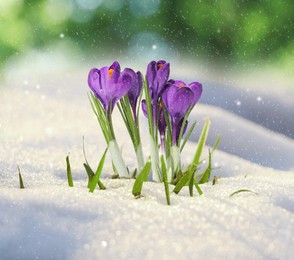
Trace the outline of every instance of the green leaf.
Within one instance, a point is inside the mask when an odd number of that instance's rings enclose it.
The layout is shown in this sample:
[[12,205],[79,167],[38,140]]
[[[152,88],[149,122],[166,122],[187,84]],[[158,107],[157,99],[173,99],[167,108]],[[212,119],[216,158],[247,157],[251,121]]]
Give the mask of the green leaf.
[[184,148],[186,143],[190,137],[190,136],[192,133],[197,123],[197,121],[195,121],[191,126],[188,131],[184,139],[182,145],[181,143],[180,152],[182,152],[183,148]]
[[204,149],[205,144],[208,134],[211,122],[209,119],[207,119],[203,127],[200,137],[199,137],[197,149],[195,154],[194,157],[192,165],[195,166],[197,166],[199,163],[200,157],[202,153],[203,147]]
[[198,191],[199,195],[202,195],[203,193],[200,187],[196,181],[194,183],[195,186],[197,191]]
[[217,148],[219,144],[221,139],[221,135],[219,135],[212,149],[211,153],[213,153]]
[[211,174],[212,169],[211,165],[212,163],[211,159],[212,153],[209,149],[209,152],[208,165],[203,174],[198,182],[198,184],[201,184],[209,182]]
[[69,158],[69,154],[66,158],[67,170],[67,175],[68,183],[69,187],[73,187],[74,186],[73,183],[71,168]]
[[163,180],[165,189],[166,199],[168,205],[170,205],[170,195],[168,183],[167,176],[167,171],[164,157],[162,154],[161,159],[161,164]]
[[178,194],[185,185],[186,187],[186,185],[188,182],[190,178],[192,173],[186,172],[180,179],[173,190],[174,193]]
[[149,130],[151,137],[154,138],[154,129],[153,122],[152,107],[150,94],[149,89],[146,78],[144,81],[144,88],[146,101],[147,111],[148,118]]
[[144,166],[142,170],[135,181],[133,186],[132,193],[135,197],[139,196],[141,193],[142,188],[143,184],[143,182],[148,180],[148,177],[150,173],[151,167],[151,163],[149,160]]
[[190,114],[193,108],[194,107],[189,107],[189,108],[186,113],[181,126],[179,136],[179,141],[178,145],[180,146],[182,135],[183,137],[183,133],[185,126],[185,125],[187,121],[188,117]]
[[20,168],[18,164],[17,166],[18,170],[18,174],[19,178],[20,189],[24,189],[25,188],[24,185],[23,180],[21,174]]
[[237,194],[244,192],[250,192],[256,194],[257,195],[259,194],[255,192],[247,189],[241,189],[239,190],[234,192],[229,195],[229,197],[231,197]]
[[[90,180],[88,186],[90,192],[94,192],[95,189],[98,182],[104,165],[106,154],[108,149],[106,147],[106,149],[100,161],[97,169],[95,174]],[[102,184],[104,188],[105,189],[104,185]]]
[[93,177],[95,174],[91,168],[88,164],[84,163],[83,165],[85,169],[89,179]]

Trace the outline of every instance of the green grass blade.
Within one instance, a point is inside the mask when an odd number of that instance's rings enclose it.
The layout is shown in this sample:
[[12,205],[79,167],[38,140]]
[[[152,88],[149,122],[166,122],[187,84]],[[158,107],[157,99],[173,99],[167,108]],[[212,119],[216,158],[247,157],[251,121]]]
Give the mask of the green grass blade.
[[93,177],[95,175],[93,171],[89,165],[85,163],[83,165],[85,169],[88,176],[88,183],[87,187],[89,188],[89,185],[90,181]]
[[212,149],[211,153],[213,153],[217,148],[219,144],[221,139],[221,135],[219,135]]
[[179,138],[179,144],[177,145],[180,145],[183,134],[183,133],[185,126],[186,123],[189,115],[190,115],[191,111],[192,111],[193,107],[190,107],[187,111],[184,118],[180,129]]
[[142,188],[143,184],[143,182],[148,180],[148,177],[150,173],[151,167],[151,163],[149,160],[145,165],[135,181],[133,186],[132,193],[135,197],[139,196],[141,193]]
[[231,197],[237,194],[244,192],[250,192],[256,194],[257,195],[259,194],[255,192],[247,189],[241,189],[239,190],[234,192],[229,195],[229,197]]
[[150,93],[149,88],[147,82],[147,80],[145,79],[143,84],[145,95],[147,110],[148,119],[149,129],[150,134],[153,139],[154,137],[154,129],[153,122],[152,107]]
[[209,149],[209,152],[208,165],[203,174],[198,182],[198,184],[201,184],[209,182],[211,174],[212,169],[211,165],[212,163],[211,156],[212,158],[212,153]]
[[195,180],[194,184],[196,188],[197,192],[198,190],[199,195],[202,195],[203,193],[203,192],[197,182]]
[[190,136],[192,133],[197,123],[197,121],[195,121],[191,126],[188,131],[184,139],[182,145],[181,143],[180,152],[182,152],[183,148],[184,148],[186,143],[190,137]]
[[185,185],[186,187],[186,185],[191,177],[188,171],[187,173],[182,176],[178,182],[173,190],[174,193],[178,194]]
[[21,174],[20,168],[18,164],[17,166],[18,170],[18,174],[19,178],[20,189],[24,189],[25,188],[24,185],[23,180]]
[[66,157],[67,171],[67,175],[68,183],[69,187],[73,187],[74,186],[73,183],[71,168],[70,164],[69,155]]
[[98,183],[97,183],[100,189],[102,190],[106,190],[106,188],[103,183],[99,180],[98,179]]
[[94,192],[95,189],[100,177],[104,164],[106,156],[107,150],[108,149],[106,149],[100,161],[97,169],[95,174],[91,180],[89,182],[89,186],[88,184],[89,190],[90,192]]
[[197,166],[199,163],[200,157],[202,153],[203,147],[204,149],[205,144],[208,134],[211,122],[209,119],[207,119],[204,125],[200,136],[198,142],[198,144],[196,152],[194,156],[193,163],[194,166]]
[[161,159],[161,164],[163,180],[165,189],[166,199],[168,205],[170,205],[170,193],[168,184],[167,175],[167,171],[164,157],[162,154]]

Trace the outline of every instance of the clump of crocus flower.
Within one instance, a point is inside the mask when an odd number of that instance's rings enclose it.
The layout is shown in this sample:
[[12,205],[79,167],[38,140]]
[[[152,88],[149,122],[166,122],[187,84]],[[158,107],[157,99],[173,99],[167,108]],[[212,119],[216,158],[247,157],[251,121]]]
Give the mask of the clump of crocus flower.
[[[152,180],[159,182],[164,182],[167,201],[170,204],[169,184],[175,185],[174,192],[177,193],[188,183],[191,197],[195,186],[200,195],[202,192],[198,183],[210,180],[211,164],[201,175],[194,177],[199,165],[201,153],[204,146],[209,129],[210,121],[206,121],[199,139],[195,155],[191,164],[184,170],[181,164],[180,155],[197,122],[194,122],[188,130],[188,116],[202,95],[202,85],[198,82],[193,82],[187,85],[184,81],[169,79],[170,69],[170,64],[163,60],[158,61],[152,61],[148,64],[145,81],[140,72],[136,72],[130,68],[125,68],[121,73],[120,64],[116,60],[110,67],[94,68],[89,72],[88,83],[91,90],[90,99],[92,107],[96,115],[112,157],[114,167],[120,177],[131,177],[127,169],[116,141],[112,119],[112,112],[116,104],[125,123],[136,153],[138,166],[133,175],[136,179],[133,189],[133,195],[140,195],[143,181],[147,180],[152,167]],[[139,112],[142,105],[143,114],[148,118],[150,141],[150,154],[149,159],[145,164],[142,148],[139,125]],[[209,162],[211,162],[211,155],[218,144],[219,138],[209,155]],[[144,89],[145,98],[141,103],[142,89]],[[183,143],[181,141],[184,135]],[[159,148],[159,140],[161,148]]]

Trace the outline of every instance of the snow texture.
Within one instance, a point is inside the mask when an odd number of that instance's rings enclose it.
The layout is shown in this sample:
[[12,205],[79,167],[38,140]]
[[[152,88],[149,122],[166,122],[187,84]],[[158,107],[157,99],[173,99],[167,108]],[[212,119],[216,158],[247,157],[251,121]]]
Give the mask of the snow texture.
[[[143,185],[143,198],[134,199],[131,193],[133,180],[113,180],[108,177],[113,173],[108,155],[103,172],[103,182],[108,188],[104,191],[97,190],[92,194],[87,191],[87,178],[83,166],[82,138],[85,137],[85,147],[90,166],[96,168],[106,146],[87,98],[87,69],[68,71],[54,74],[10,74],[0,89],[0,259],[219,259],[293,259],[294,229],[294,159],[294,141],[290,137],[274,131],[243,115],[246,109],[251,110],[256,99],[247,99],[247,107],[241,106],[242,114],[222,106],[220,101],[214,104],[207,104],[208,96],[193,111],[190,121],[198,120],[197,129],[185,148],[182,162],[187,164],[193,156],[204,119],[209,116],[212,121],[208,144],[212,146],[218,134],[222,134],[220,149],[213,155],[214,175],[219,177],[216,185],[208,184],[200,185],[205,194],[190,198],[186,188],[179,195],[171,194],[171,206],[166,206],[163,184],[148,182]],[[135,154],[128,138],[127,132],[116,110],[113,117],[119,146],[130,170],[136,166]],[[148,156],[148,129],[146,119],[141,116],[144,159]],[[73,189],[67,186],[65,158],[69,152],[74,182]],[[17,163],[21,168],[25,189],[19,189]],[[230,198],[230,194],[241,189],[248,189],[254,192],[242,192]],[[218,93],[214,87],[216,100],[220,97],[224,98],[227,93]],[[244,88],[235,88],[233,93],[241,93]],[[231,96],[226,101],[233,107]],[[276,100],[274,92],[270,100]],[[294,106],[290,101],[289,109]],[[264,110],[271,116],[271,111]]]

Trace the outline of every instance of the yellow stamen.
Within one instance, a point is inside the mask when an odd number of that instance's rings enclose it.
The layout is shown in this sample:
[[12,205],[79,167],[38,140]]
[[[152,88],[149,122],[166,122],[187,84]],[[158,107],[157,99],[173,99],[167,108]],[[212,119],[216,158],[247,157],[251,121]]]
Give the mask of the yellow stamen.
[[162,67],[164,64],[160,63],[156,66],[158,66],[158,69]]
[[115,69],[110,69],[109,68],[108,73],[111,80],[113,75],[114,70]]
[[179,85],[180,88],[184,87],[184,85],[185,84],[181,83]]

